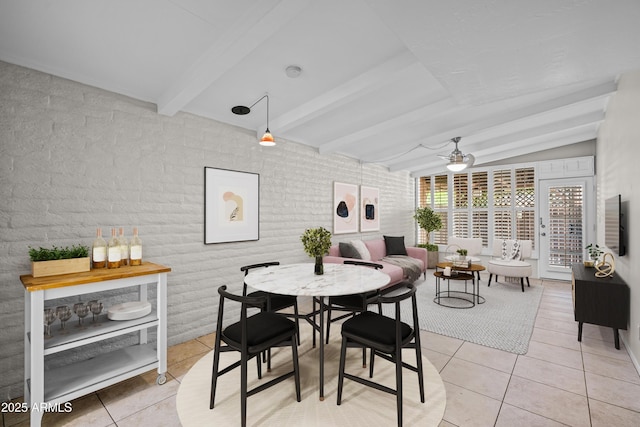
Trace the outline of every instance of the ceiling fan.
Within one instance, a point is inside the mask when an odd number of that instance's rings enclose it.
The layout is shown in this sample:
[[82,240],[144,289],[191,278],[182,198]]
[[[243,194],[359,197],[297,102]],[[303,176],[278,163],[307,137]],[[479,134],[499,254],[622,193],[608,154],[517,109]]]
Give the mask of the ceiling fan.
[[450,154],[446,155],[437,155],[444,160],[448,160],[447,168],[451,171],[456,172],[461,171],[468,167],[472,166],[475,161],[475,157],[470,154],[463,154],[458,148],[458,144],[462,137],[455,137],[450,140],[455,143],[455,148]]

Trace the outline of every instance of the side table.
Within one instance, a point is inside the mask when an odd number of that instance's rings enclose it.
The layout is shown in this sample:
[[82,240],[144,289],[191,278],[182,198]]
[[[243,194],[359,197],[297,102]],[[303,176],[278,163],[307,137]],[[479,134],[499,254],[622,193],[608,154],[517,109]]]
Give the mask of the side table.
[[[433,273],[436,278],[436,292],[434,300],[433,300],[436,304],[451,308],[471,308],[478,304],[484,303],[485,299],[479,295],[479,285],[476,284],[475,278],[473,272],[469,273],[464,273],[458,272],[457,274],[449,276],[445,276],[443,271],[437,271]],[[465,281],[465,287],[464,291],[450,290],[450,280],[461,281]],[[445,301],[449,299],[464,301],[464,305],[447,304]],[[441,279],[447,280],[447,290],[441,290]],[[472,291],[470,294],[467,288],[467,281],[472,281]],[[444,298],[445,302],[442,301]]]

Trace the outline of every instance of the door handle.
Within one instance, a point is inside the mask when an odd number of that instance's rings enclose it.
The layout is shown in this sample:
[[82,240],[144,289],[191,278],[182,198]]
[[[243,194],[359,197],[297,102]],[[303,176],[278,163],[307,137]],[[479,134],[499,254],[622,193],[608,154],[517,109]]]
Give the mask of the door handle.
[[547,233],[543,232],[539,234],[542,236],[546,236],[546,234]]

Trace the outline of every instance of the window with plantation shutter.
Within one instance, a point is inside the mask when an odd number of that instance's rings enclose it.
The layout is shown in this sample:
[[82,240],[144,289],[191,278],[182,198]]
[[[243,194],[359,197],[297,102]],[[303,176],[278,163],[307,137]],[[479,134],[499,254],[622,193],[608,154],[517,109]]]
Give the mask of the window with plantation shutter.
[[[421,177],[419,181],[418,196],[419,194],[419,207],[426,207],[424,206],[432,207],[432,194],[431,183],[432,181],[430,175],[425,177]],[[418,227],[418,243],[423,244],[428,243],[427,232],[423,229]]]
[[509,239],[532,240],[534,250],[536,243],[536,175],[534,167],[501,167],[491,169],[447,174],[420,178],[420,204],[427,203],[441,216],[443,228],[434,233],[434,242],[440,244],[446,244],[448,236],[481,238],[484,247],[489,247],[494,239]]
[[531,240],[533,249],[536,247],[535,223],[535,172],[534,168],[531,167],[515,169],[515,215],[516,223],[515,238],[519,240]]
[[470,194],[472,218],[471,223],[472,230],[471,237],[476,238],[481,238],[483,243],[483,247],[487,247],[489,243],[488,241],[489,233],[488,225],[489,209],[489,199],[488,176],[488,172],[483,171],[479,172],[473,172],[471,175],[471,194]]
[[433,195],[434,203],[434,211],[441,217],[442,223],[442,227],[440,230],[436,230],[433,234],[433,242],[436,244],[446,244],[447,240],[448,230],[449,193],[448,182],[449,184],[449,179],[448,175],[438,175],[434,177],[434,197]]

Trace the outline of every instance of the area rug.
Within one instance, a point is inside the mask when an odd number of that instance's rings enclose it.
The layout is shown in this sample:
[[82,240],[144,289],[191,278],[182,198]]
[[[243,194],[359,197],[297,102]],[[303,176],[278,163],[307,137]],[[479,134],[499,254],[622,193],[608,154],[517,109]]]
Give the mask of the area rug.
[[[332,334],[330,343],[325,348],[325,401],[319,401],[318,386],[318,348],[311,348],[311,333],[308,325],[301,325],[302,338],[299,353],[301,376],[302,402],[296,402],[294,380],[290,378],[269,389],[248,398],[247,408],[247,424],[251,426],[383,426],[396,425],[396,400],[394,396],[345,379],[341,406],[336,405],[336,397],[340,342],[339,332]],[[209,409],[210,388],[213,352],[210,352],[195,364],[183,379],[176,397],[177,412],[183,427],[210,425],[215,426],[231,426],[240,424],[239,368],[220,377],[214,410]],[[426,403],[420,403],[417,375],[405,369],[403,375],[403,405],[404,425],[438,426],[444,414],[446,403],[445,388],[436,368],[423,356]],[[270,373],[263,369],[263,379],[258,381],[254,359],[249,366],[249,389],[291,369],[291,348],[274,349],[272,363],[273,368]],[[377,358],[374,379],[395,389],[395,365]],[[347,372],[368,377],[368,368],[362,369],[361,350],[353,348],[347,351]],[[221,367],[227,366],[240,357],[237,352],[221,353]],[[410,364],[415,364],[415,351],[405,350],[402,355]]]
[[[444,307],[435,303],[435,277],[427,271],[427,280],[416,281],[420,329],[517,354],[526,354],[544,287],[536,280],[531,280],[531,287],[525,286],[525,293],[521,291],[520,282],[514,283],[503,281],[493,282],[489,288],[485,277],[480,283],[480,295],[485,298],[485,303],[466,309]],[[402,304],[402,319],[411,319],[410,304]],[[464,282],[451,280],[451,289],[464,290]],[[390,307],[384,307],[384,314],[393,315]],[[471,291],[471,285],[469,281],[467,290]],[[445,288],[447,284],[441,283],[441,289]]]

